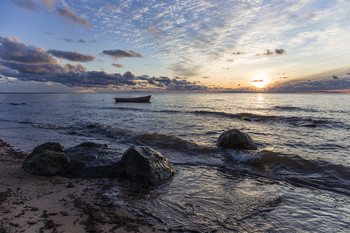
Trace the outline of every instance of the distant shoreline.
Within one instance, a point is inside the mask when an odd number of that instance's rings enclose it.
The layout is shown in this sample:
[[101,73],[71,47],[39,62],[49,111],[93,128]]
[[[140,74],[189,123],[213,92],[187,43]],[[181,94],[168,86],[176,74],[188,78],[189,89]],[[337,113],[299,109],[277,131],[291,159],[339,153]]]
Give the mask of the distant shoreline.
[[152,93],[169,94],[167,93],[176,94],[189,94],[193,93],[194,94],[198,93],[203,94],[221,94],[219,93],[226,94],[278,94],[313,94],[311,95],[318,94],[350,94],[350,92],[325,91],[305,92],[260,92],[238,91],[237,92],[233,91],[211,92],[154,92],[140,91],[138,92],[0,92],[0,94],[124,94],[129,93],[127,94],[148,93]]

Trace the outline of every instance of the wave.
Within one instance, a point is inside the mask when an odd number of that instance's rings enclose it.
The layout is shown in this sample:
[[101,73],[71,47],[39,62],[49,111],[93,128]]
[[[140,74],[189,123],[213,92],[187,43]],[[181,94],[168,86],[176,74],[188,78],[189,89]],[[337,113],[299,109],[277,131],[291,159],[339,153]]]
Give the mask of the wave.
[[304,108],[292,106],[287,105],[289,106],[274,106],[273,108],[274,110],[289,111],[296,111],[311,112],[318,112],[320,111],[310,108]]
[[98,137],[103,136],[109,139],[114,139],[118,140],[123,143],[144,144],[153,145],[159,148],[161,147],[166,148],[180,150],[199,152],[212,151],[217,149],[204,145],[198,144],[189,140],[184,139],[174,136],[153,132],[139,132],[127,129],[118,128],[113,126],[96,123],[91,124],[82,125],[73,129],[71,127],[69,133],[78,135]]
[[133,139],[144,142],[146,142],[149,144],[153,144],[157,146],[157,147],[161,147],[170,148],[178,150],[184,150],[189,151],[187,150],[198,152],[203,152],[207,151],[208,152],[217,150],[216,148],[204,145],[201,145],[191,141],[174,136],[169,135],[165,134],[153,133],[143,133],[136,135]]
[[200,115],[210,115],[220,117],[226,117],[234,119],[239,119],[244,121],[253,122],[269,122],[282,123],[286,123],[290,124],[294,126],[307,127],[312,127],[323,126],[331,124],[333,124],[332,127],[335,124],[342,124],[341,127],[343,127],[343,126],[342,122],[333,121],[329,119],[317,119],[298,117],[290,117],[280,116],[268,115],[264,115],[249,113],[231,113],[211,111],[193,111],[192,113]]
[[[158,110],[137,108],[123,107],[117,107],[113,108],[108,106],[108,109],[114,109],[135,111],[150,112],[154,112],[174,114],[188,114],[203,115],[203,116],[207,115],[215,117],[221,117],[240,120],[250,122],[260,122],[285,123],[290,124],[294,126],[303,127],[315,128],[315,127],[331,125],[331,127],[348,127],[343,122],[335,121],[331,119],[325,118],[316,119],[299,117],[298,116],[292,117],[283,116],[269,115],[256,114],[247,112],[239,113],[231,113],[220,111],[209,111],[205,110],[187,111],[172,110],[170,109]],[[273,108],[292,111],[306,111],[317,112],[317,110],[311,109],[306,109],[297,107],[289,106],[276,106]]]
[[329,190],[339,192],[350,195],[350,167],[321,160],[308,160],[296,155],[282,155],[272,151],[265,150],[249,153],[243,153],[229,150],[228,152],[235,162],[247,164],[251,165],[258,169],[261,173],[260,174],[271,178],[283,180],[297,186],[306,186]]
[[26,105],[28,104],[23,102],[19,103],[12,102],[7,104],[15,106],[20,105]]

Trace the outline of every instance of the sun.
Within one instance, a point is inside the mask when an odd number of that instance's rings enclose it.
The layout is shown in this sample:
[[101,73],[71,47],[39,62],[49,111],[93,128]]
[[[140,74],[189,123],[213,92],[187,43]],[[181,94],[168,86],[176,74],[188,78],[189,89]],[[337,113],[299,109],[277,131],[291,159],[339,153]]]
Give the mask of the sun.
[[252,81],[252,83],[255,87],[260,88],[264,88],[268,83],[268,78],[263,74],[258,74],[255,79],[255,80]]

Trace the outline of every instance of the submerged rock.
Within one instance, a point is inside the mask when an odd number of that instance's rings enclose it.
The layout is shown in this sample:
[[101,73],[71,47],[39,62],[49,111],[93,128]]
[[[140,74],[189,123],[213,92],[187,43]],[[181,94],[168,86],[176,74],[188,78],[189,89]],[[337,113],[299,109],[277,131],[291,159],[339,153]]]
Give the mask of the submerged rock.
[[23,169],[32,174],[50,176],[64,173],[68,169],[69,159],[64,151],[64,147],[60,144],[55,142],[49,142],[44,144],[37,146],[29,156],[25,160],[23,164]]
[[109,149],[107,145],[103,144],[99,144],[91,142],[85,142],[69,149],[66,152],[70,160],[69,168],[66,176],[71,177],[87,177],[91,178],[106,177],[115,177],[119,176],[121,172],[119,168],[118,157],[114,152]]
[[220,135],[218,139],[217,144],[218,147],[228,148],[239,149],[254,150],[258,149],[255,143],[251,137],[247,134],[240,131],[236,129],[232,129],[232,130],[227,131]]
[[167,158],[157,151],[147,146],[133,146],[123,153],[120,165],[122,170],[123,168],[124,173],[128,178],[140,181],[147,185],[157,185],[162,183],[173,175],[175,171],[170,164]]

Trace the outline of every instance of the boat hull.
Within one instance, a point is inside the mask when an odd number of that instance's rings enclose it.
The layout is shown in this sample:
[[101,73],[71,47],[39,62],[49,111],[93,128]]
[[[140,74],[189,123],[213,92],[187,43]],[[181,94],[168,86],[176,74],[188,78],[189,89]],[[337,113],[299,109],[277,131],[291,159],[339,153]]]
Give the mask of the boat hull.
[[151,95],[142,97],[128,98],[115,98],[115,101],[118,102],[130,102],[141,103],[145,103],[150,102]]

